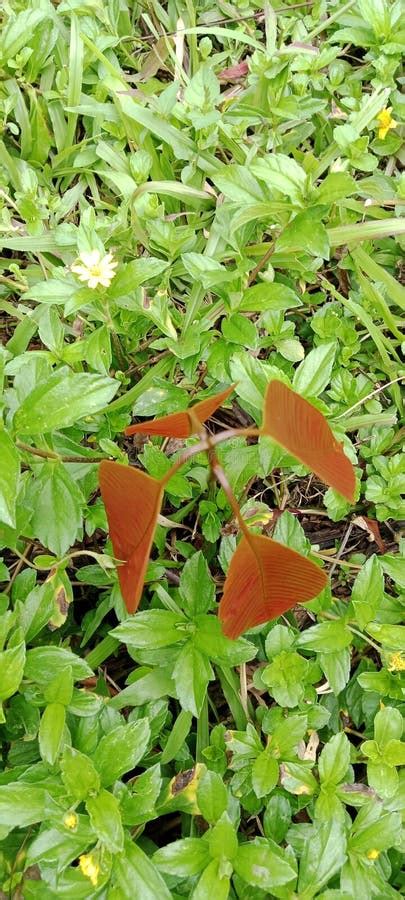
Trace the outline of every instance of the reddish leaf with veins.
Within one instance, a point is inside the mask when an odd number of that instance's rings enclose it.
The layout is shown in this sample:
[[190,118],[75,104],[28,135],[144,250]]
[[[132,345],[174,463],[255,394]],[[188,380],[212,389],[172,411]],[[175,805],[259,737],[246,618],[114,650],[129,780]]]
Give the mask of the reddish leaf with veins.
[[355,498],[355,472],[352,464],[344,452],[342,444],[336,440],[323,414],[311,404],[279,380],[272,380],[266,390],[262,432],[269,436],[309,468],[327,484],[353,503]]
[[125,563],[118,567],[118,577],[122,595],[128,612],[133,613],[138,607],[142,593],[145,575],[158,516],[160,511],[163,489],[161,483],[140,470],[132,467],[128,467],[112,461],[103,460],[100,465],[99,478],[100,488],[107,515],[109,530],[115,557]]
[[300,602],[306,602],[316,597],[329,581],[325,572],[305,557],[270,538],[260,535],[243,536],[231,560],[219,609],[219,615],[225,636],[235,639],[247,630],[277,617]]
[[128,436],[137,433],[167,437],[182,438],[187,438],[198,431],[198,424],[202,425],[221,405],[230,395],[233,392],[235,385],[232,385],[222,392],[197,403],[188,410],[175,413],[149,421],[138,423],[130,426],[125,429],[125,434]]

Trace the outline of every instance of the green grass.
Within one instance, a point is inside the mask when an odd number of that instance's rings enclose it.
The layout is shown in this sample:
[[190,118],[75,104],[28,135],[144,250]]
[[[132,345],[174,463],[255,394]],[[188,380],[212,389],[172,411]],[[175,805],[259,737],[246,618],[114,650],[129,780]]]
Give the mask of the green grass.
[[[405,891],[403,872],[405,656],[403,535],[405,467],[402,446],[404,183],[402,60],[404,37],[400,0],[288,2],[171,2],[10,0],[3,6],[0,45],[0,377],[2,416],[0,435],[0,733],[0,889],[6,897],[208,900],[395,898]],[[169,484],[139,614],[128,620],[120,593],[98,483],[99,459],[130,460],[158,478],[185,444],[125,440],[123,431],[133,418],[165,415],[237,382],[233,401],[215,415],[211,429],[259,423],[266,383],[280,376],[323,411],[357,469],[356,507],[325,487],[267,438],[254,445],[236,437],[217,451],[246,518],[292,548],[316,558],[331,574],[331,585],[315,601],[232,642],[222,635],[215,611],[238,531],[223,491],[208,481],[203,457],[193,457]],[[94,251],[118,264],[94,289],[72,269]],[[390,109],[392,127],[383,134],[379,114]]]

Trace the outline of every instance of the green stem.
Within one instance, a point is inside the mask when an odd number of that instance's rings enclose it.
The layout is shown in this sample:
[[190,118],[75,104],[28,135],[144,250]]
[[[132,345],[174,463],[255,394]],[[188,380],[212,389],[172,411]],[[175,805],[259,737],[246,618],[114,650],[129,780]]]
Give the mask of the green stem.
[[115,652],[119,645],[119,641],[108,634],[100,643],[89,652],[85,659],[88,665],[94,670],[98,668],[103,662]]
[[201,762],[203,758],[202,756],[202,752],[209,744],[209,728],[208,705],[207,695],[206,694],[199,717],[197,719],[196,751],[196,761]]
[[247,723],[247,717],[241,701],[239,690],[239,682],[233,670],[225,667],[216,667],[219,679],[224,696],[232,714],[237,730],[245,730]]

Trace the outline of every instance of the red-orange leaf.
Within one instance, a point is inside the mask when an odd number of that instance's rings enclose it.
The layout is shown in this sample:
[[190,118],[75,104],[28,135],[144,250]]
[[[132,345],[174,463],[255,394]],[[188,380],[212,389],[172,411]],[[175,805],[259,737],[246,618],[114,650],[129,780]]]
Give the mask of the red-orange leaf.
[[197,403],[188,410],[170,414],[163,417],[129,426],[124,430],[127,436],[137,433],[167,437],[182,438],[186,438],[197,432],[197,421],[201,425],[213,414],[230,395],[235,388],[232,384],[229,388],[209,398]]
[[317,596],[326,585],[328,580],[326,574],[317,566],[305,557],[268,537],[250,534],[248,539],[243,535],[230,564],[219,609],[219,614],[225,635],[234,639],[247,630],[277,617],[300,602],[306,602]]
[[324,416],[310,403],[280,381],[274,379],[268,385],[265,397],[264,417],[262,432],[273,439],[299,460],[307,466],[327,484],[343,495],[346,499],[353,503],[355,498],[355,475],[353,465],[345,454],[342,446],[335,438]]
[[128,612],[133,613],[137,608],[140,601],[154,533],[160,509],[163,491],[161,483],[138,469],[121,465],[115,462],[105,460],[100,463],[99,478],[100,488],[107,515],[109,530],[115,557],[119,560],[123,560],[125,564],[118,566],[118,576],[122,595]]

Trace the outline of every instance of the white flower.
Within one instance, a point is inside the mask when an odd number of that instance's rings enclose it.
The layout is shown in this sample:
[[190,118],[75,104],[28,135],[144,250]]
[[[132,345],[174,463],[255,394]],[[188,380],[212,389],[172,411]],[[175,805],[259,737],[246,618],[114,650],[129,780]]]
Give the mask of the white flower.
[[109,253],[102,257],[99,250],[96,249],[89,252],[83,252],[79,254],[78,261],[71,266],[71,271],[75,273],[81,282],[86,282],[89,288],[94,289],[100,284],[104,287],[108,287],[116,274],[115,269],[119,263],[113,259],[113,255]]

